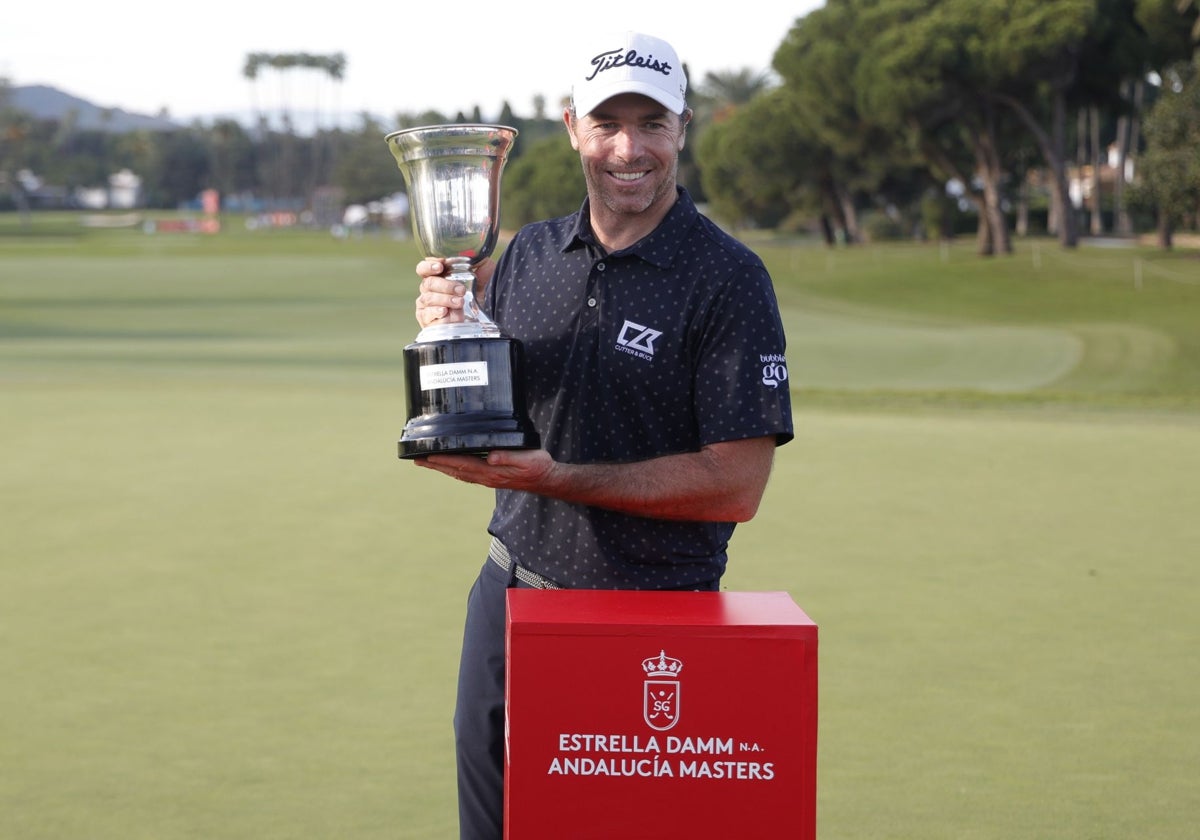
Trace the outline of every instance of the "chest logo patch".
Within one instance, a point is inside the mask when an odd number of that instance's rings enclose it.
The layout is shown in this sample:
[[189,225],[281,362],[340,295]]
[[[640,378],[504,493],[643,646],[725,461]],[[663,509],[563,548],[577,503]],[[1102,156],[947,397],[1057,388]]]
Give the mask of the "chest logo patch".
[[615,349],[646,360],[652,360],[655,352],[654,343],[662,334],[662,332],[649,327],[625,320],[617,339]]

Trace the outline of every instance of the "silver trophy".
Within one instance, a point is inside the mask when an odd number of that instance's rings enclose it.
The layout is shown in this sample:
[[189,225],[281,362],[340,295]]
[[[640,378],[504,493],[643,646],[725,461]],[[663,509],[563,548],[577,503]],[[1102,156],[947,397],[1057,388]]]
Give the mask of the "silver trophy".
[[395,131],[384,137],[407,185],[414,234],[425,257],[445,261],[449,278],[465,285],[464,307],[441,321],[425,326],[404,350],[408,420],[398,446],[401,459],[442,452],[484,453],[493,449],[538,448],[539,438],[526,414],[522,374],[523,350],[519,341],[505,335],[480,309],[474,297],[474,266],[493,253],[499,233],[500,177],[518,131],[510,127],[484,124],[449,124]]

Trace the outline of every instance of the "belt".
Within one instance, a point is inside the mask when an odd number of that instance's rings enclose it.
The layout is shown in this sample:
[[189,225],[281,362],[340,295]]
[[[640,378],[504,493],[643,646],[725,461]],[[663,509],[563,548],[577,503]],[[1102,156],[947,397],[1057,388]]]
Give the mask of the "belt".
[[507,572],[515,569],[514,575],[520,581],[531,587],[541,589],[562,589],[557,583],[513,562],[506,546],[497,538],[493,537],[488,552],[489,560]]

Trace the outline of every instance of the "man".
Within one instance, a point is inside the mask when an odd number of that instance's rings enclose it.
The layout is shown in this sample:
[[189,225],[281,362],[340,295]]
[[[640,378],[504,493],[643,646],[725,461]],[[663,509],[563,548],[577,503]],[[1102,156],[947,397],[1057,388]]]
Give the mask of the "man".
[[[493,451],[486,457],[432,454],[416,463],[463,481],[496,488],[491,549],[468,600],[455,720],[461,837],[477,840],[502,836],[505,589],[509,587],[716,590],[725,568],[727,544],[736,524],[754,517],[767,482],[775,448],[793,437],[784,361],[784,336],[770,279],[760,259],[701,215],[675,178],[691,112],[685,104],[686,79],[673,47],[657,38],[627,31],[580,50],[571,101],[562,118],[584,171],[588,196],[577,214],[523,227],[500,257],[477,268],[484,308],[507,334],[523,342],[528,410],[545,448],[534,451]],[[441,277],[441,261],[424,259],[416,268],[423,281],[415,310],[421,326],[461,316],[463,288]]]

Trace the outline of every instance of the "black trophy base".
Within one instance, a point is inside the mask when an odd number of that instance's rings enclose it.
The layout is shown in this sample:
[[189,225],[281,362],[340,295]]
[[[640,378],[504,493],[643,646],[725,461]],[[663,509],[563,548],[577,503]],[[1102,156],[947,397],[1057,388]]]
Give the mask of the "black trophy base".
[[540,447],[540,439],[526,413],[523,377],[519,375],[523,359],[521,343],[514,339],[501,337],[461,338],[413,343],[404,349],[408,421],[398,444],[399,458],[414,458],[437,453],[480,454],[499,449],[532,449]]

